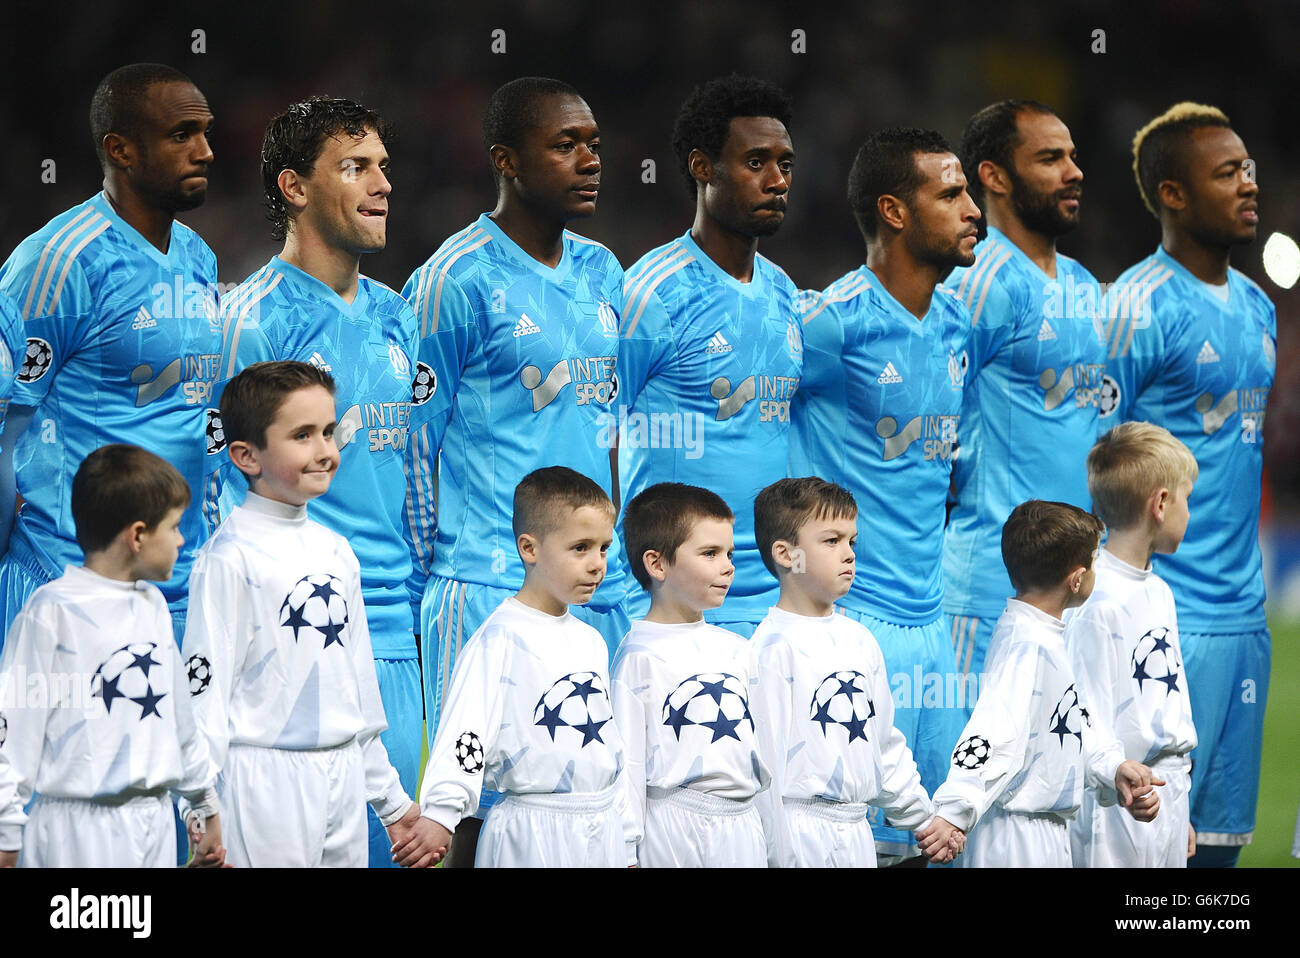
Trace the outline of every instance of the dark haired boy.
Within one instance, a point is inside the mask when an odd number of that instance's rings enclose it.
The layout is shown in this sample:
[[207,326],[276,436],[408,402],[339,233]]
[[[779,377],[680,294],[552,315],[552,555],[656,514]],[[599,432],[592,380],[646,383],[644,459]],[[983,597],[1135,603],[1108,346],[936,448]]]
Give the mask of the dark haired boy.
[[[423,651],[425,708],[430,741],[437,731],[444,693],[462,646],[502,601],[520,589],[525,577],[510,525],[513,492],[526,473],[556,463],[593,478],[609,495],[614,494],[609,441],[599,439],[621,377],[615,375],[623,297],[623,269],[609,249],[565,227],[595,214],[601,178],[601,134],[590,108],[573,87],[556,79],[523,76],[494,91],[483,117],[483,145],[495,182],[495,208],[452,236],[411,276],[402,292],[415,308],[419,325],[419,363],[412,420],[407,516],[415,561],[409,596],[416,607]],[[604,584],[589,604],[571,613],[600,631],[611,654],[629,626],[622,605],[627,587],[621,547],[615,547]],[[465,823],[449,866],[473,857],[472,823]]]
[[629,809],[643,838],[634,853],[641,867],[765,867],[767,859],[761,819],[753,799],[771,778],[759,758],[754,722],[749,706],[750,684],[747,640],[706,622],[703,613],[721,606],[733,581],[733,512],[719,496],[709,490],[679,483],[659,483],[644,490],[628,503],[622,521],[632,574],[652,598],[647,617],[634,621],[614,660],[613,681],[614,715],[626,745],[625,779]]
[[[927,790],[938,786],[965,715],[960,698],[934,702],[922,687],[934,676],[943,690],[960,690],[953,650],[942,617],[945,502],[959,448],[966,449],[961,413],[968,366],[969,311],[938,282],[950,267],[971,263],[979,210],[967,194],[961,165],[939,132],[913,128],[890,128],[870,135],[859,149],[848,177],[848,201],[865,243],[865,264],[800,302],[804,341],[804,377],[792,410],[791,474],[815,474],[844,485],[861,505],[862,538],[856,555],[859,572],[841,605],[843,612],[863,623],[879,644],[890,673],[902,681],[895,721],[906,737]],[[911,836],[872,817],[882,864],[917,855]]]
[[[91,100],[90,127],[103,176],[103,192],[54,218],[20,243],[0,269],[0,291],[19,307],[24,345],[15,358],[16,382],[7,412],[0,471],[0,581],[0,647],[11,621],[34,589],[81,561],[68,489],[77,466],[98,446],[123,441],[145,447],[173,464],[196,491],[203,481],[205,412],[220,344],[216,324],[216,257],[200,237],[174,217],[204,203],[213,155],[207,137],[213,118],[203,95],[183,73],[160,63],[138,63],[115,69],[100,81]],[[194,502],[181,518],[185,541],[169,580],[159,584],[171,610],[177,643],[183,630],[189,568],[203,535],[200,507]],[[24,503],[15,519],[15,493]]]
[[[797,288],[784,271],[756,251],[761,239],[775,234],[783,224],[796,158],[790,135],[791,101],[781,89],[763,79],[733,75],[702,83],[684,101],[674,124],[673,149],[691,197],[694,219],[686,234],[646,254],[627,273],[619,359],[619,471],[624,503],[656,482],[682,481],[712,488],[738,511],[735,533],[736,581],[725,609],[707,610],[707,621],[748,637],[777,595],[763,571],[753,536],[751,505],[760,488],[786,475],[791,400],[799,386],[803,360],[803,339],[794,304]],[[645,616],[649,594],[629,594],[629,616]]]
[[1139,129],[1133,141],[1134,172],[1143,202],[1160,224],[1160,247],[1121,275],[1109,292],[1106,331],[1110,345],[1107,368],[1118,386],[1117,420],[1149,421],[1165,428],[1190,448],[1200,466],[1200,497],[1215,504],[1214,519],[1193,521],[1178,552],[1155,559],[1155,568],[1174,593],[1198,740],[1191,796],[1191,822],[1196,827],[1198,851],[1189,866],[1229,867],[1253,838],[1272,644],[1264,610],[1265,582],[1259,540],[1264,415],[1277,368],[1277,310],[1262,288],[1230,264],[1231,249],[1255,241],[1260,216],[1255,162],[1224,112],[1212,106],[1182,101]]
[[424,777],[421,795],[423,814],[437,823],[438,845],[447,843],[460,822],[476,811],[484,786],[503,796],[488,812],[477,845],[475,867],[617,867],[636,863],[628,851],[638,839],[623,811],[627,800],[618,778],[624,764],[623,745],[610,702],[606,643],[597,631],[571,614],[570,606],[588,603],[602,582],[613,533],[614,507],[603,490],[592,480],[566,467],[547,467],[527,474],[515,489],[512,525],[525,571],[523,586],[491,613],[460,652]]
[[224,861],[213,766],[192,712],[189,691],[197,676],[181,662],[166,601],[152,581],[168,580],[184,540],[178,528],[191,496],[183,477],[166,461],[138,447],[120,444],[100,447],[83,461],[72,481],[70,506],[85,565],[68,565],[63,576],[38,588],[15,619],[0,664],[0,769],[7,762],[16,781],[19,810],[36,795],[25,831],[11,817],[0,830],[0,867],[20,861],[27,867],[175,867],[176,837],[170,791],[182,797],[195,865],[220,866]]
[[1161,804],[1153,785],[1163,785],[1144,764],[1124,759],[1122,743],[1096,735],[1065,648],[1063,613],[1086,602],[1095,582],[1094,564],[1103,527],[1099,519],[1069,504],[1031,500],[1016,506],[1002,529],[1002,555],[1016,595],[1010,598],[993,634],[985,677],[975,708],[954,751],[948,777],[934,793],[935,823],[917,832],[924,851],[932,857],[952,847],[941,827],[951,825],[968,834],[964,867],[1071,867],[1071,852],[1067,824],[1080,807],[1085,786],[1097,789],[1102,804],[1114,804],[1117,796],[1136,820],[1151,821]]
[[358,561],[346,538],[307,517],[307,503],[325,494],[339,465],[333,378],[312,364],[284,361],[253,364],[229,381],[220,402],[228,455],[248,484],[247,494],[199,553],[191,583],[191,610],[183,647],[191,673],[209,678],[191,683],[196,719],[207,739],[228,819],[226,835],[231,863],[238,866],[363,867],[367,864],[366,801],[395,841],[402,840],[414,857],[435,856],[431,823],[420,820],[418,808],[404,790],[378,735],[387,727],[376,676]]
[[[410,573],[410,553],[403,531],[404,460],[415,370],[415,320],[409,305],[390,288],[359,273],[361,256],[385,249],[389,198],[387,126],[378,113],[347,99],[313,97],[291,106],[269,122],[262,146],[262,177],[273,236],[284,241],[283,251],[223,299],[223,344],[218,386],[247,365],[264,360],[299,360],[331,372],[338,386],[340,479],[308,507],[312,518],[349,541],[361,565],[361,582],[380,689],[389,726],[381,738],[408,792],[414,793],[418,778],[422,716],[419,661],[405,581]],[[245,487],[215,441],[208,447],[214,472],[205,495],[211,528],[241,499]],[[389,840],[378,818],[370,817],[371,866],[391,865]]]
[[[755,502],[755,528],[767,567],[780,583],[780,600],[756,630],[751,643],[752,667],[756,682],[752,705],[764,761],[771,770],[772,786],[760,796],[770,865],[781,867],[876,867],[877,855],[867,804],[880,808],[900,828],[914,828],[930,821],[934,813],[904,736],[894,724],[894,705],[884,659],[871,631],[854,619],[838,613],[835,605],[848,593],[854,580],[857,506],[848,490],[815,477],[781,480],[761,491]],[[942,825],[935,833],[945,842],[950,829]]]

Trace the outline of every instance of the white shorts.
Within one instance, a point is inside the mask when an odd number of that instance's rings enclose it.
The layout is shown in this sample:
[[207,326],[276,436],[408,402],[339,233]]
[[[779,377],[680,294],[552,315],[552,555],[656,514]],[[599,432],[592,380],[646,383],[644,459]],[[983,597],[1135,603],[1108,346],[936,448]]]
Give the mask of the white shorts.
[[784,799],[783,803],[792,838],[796,867],[876,868],[877,864],[876,848],[870,823],[867,818],[868,805],[852,803],[835,803],[817,799]]
[[753,800],[732,800],[688,788],[648,790],[644,837],[637,850],[640,867],[689,867],[765,868],[767,864],[766,845],[760,817]]
[[620,782],[598,793],[559,794],[506,794],[488,813],[478,839],[475,867],[625,867],[629,864],[621,817],[613,801]]
[[1075,867],[1112,867],[1185,868],[1187,863],[1190,781],[1188,762],[1185,757],[1172,757],[1152,764],[1152,770],[1167,784],[1157,787],[1161,804],[1156,818],[1150,822],[1139,822],[1121,805],[1103,807],[1098,804],[1094,793],[1086,790],[1079,816],[1070,826],[1072,856]]
[[165,792],[135,797],[119,802],[79,800],[38,795],[31,808],[28,822],[23,830],[20,865],[24,867],[139,867],[175,868],[177,863],[177,840],[173,806],[169,794]]
[[232,744],[217,783],[220,804],[223,843],[227,850],[227,862],[236,867],[365,867],[369,864],[364,771],[360,748],[355,741],[333,749],[295,750],[255,747]]
[[1054,867],[1067,868],[1071,866],[1070,838],[1065,821],[1051,813],[1032,814],[1006,811],[999,806],[992,806],[970,831],[964,851],[954,861],[954,867],[980,868],[985,867]]

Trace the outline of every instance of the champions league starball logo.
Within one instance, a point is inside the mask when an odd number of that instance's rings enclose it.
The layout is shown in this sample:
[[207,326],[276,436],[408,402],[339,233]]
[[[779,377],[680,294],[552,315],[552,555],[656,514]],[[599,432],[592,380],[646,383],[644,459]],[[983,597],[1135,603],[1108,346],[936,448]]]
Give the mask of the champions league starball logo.
[[426,402],[435,395],[437,388],[437,376],[430,366],[422,362],[417,362],[417,369],[412,386],[412,404],[418,406]]
[[972,770],[983,766],[987,761],[991,753],[991,748],[988,739],[979,735],[971,735],[960,742],[954,751],[952,758],[952,764],[959,769]]
[[3,712],[0,712],[0,747],[4,746],[8,731],[7,719]]
[[474,732],[465,731],[458,736],[454,749],[457,762],[462,771],[468,774],[475,774],[484,768],[484,751],[479,738]]
[[1099,414],[1101,418],[1106,418],[1112,415],[1118,407],[1121,393],[1119,383],[1111,375],[1103,375],[1099,398]]
[[186,662],[187,677],[191,696],[196,696],[207,690],[211,681],[211,665],[205,657],[195,654],[190,657]]
[[1071,736],[1076,738],[1079,749],[1082,751],[1082,730],[1085,724],[1090,722],[1087,710],[1081,705],[1075,686],[1071,685],[1067,689],[1056,706],[1050,719],[1050,733],[1058,736],[1058,744],[1064,747],[1065,738]]
[[[168,693],[160,687],[156,688],[154,682],[164,680],[165,671],[160,660],[154,657],[158,646],[152,642],[139,642],[126,645],[115,651],[98,667],[91,680],[91,697],[101,699],[109,715],[120,714],[123,708],[128,708],[128,714],[137,714],[140,721],[151,715],[163,719],[158,706]],[[132,706],[119,705],[116,713],[113,708],[117,702],[131,702]]]
[[42,378],[48,371],[52,363],[53,355],[52,349],[49,343],[42,338],[32,337],[27,340],[26,349],[22,364],[17,375],[18,383],[32,383]]
[[613,715],[611,703],[598,675],[592,671],[567,674],[558,680],[539,699],[534,711],[534,725],[547,729],[552,742],[557,740],[557,729],[570,729],[571,733],[564,733],[571,742],[574,735],[581,735],[580,747],[584,747],[594,741],[604,744],[600,729],[612,721]]
[[710,744],[724,738],[740,740],[746,722],[752,735],[755,730],[742,683],[737,677],[724,673],[704,673],[694,675],[684,680],[665,698],[661,715],[662,724],[672,729],[677,739],[681,739],[683,727],[696,726],[706,729],[711,733]]
[[342,637],[349,622],[349,611],[343,594],[343,585],[339,579],[326,573],[307,575],[298,581],[285,599],[280,609],[279,622],[280,626],[291,631],[296,643],[305,635],[323,638],[323,649],[335,644],[343,645]]
[[1165,695],[1180,691],[1178,681],[1181,664],[1173,647],[1168,640],[1171,630],[1165,627],[1157,627],[1145,633],[1135,646],[1131,656],[1132,676],[1137,682],[1140,694],[1146,690],[1145,682],[1150,682],[1158,687],[1163,686]]
[[208,408],[206,412],[205,435],[206,455],[212,455],[222,451],[226,448],[226,439],[219,409]]
[[840,725],[846,730],[849,744],[858,739],[869,741],[865,729],[868,721],[876,715],[874,704],[867,694],[868,682],[862,673],[852,670],[841,670],[829,675],[821,681],[814,693],[810,706],[810,719],[820,724],[824,736],[828,734],[828,725]]

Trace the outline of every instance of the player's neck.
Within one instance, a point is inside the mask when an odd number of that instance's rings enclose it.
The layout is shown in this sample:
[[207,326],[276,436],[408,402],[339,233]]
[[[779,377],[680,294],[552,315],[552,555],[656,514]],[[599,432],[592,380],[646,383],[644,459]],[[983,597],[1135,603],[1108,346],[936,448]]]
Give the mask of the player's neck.
[[703,611],[693,608],[675,597],[665,594],[661,588],[653,593],[650,609],[645,617],[645,621],[658,624],[690,624],[703,620]]
[[125,582],[134,582],[140,577],[135,574],[133,555],[128,549],[122,549],[120,542],[115,541],[108,549],[88,553],[83,564],[85,568],[105,578]]
[[989,224],[1001,232],[1043,272],[1052,279],[1056,279],[1056,238],[1028,228],[1014,213],[996,207],[991,203],[988,213]]
[[866,265],[876,276],[890,295],[920,321],[929,311],[935,288],[941,278],[939,267],[919,260],[910,254],[900,241],[887,244],[874,244],[868,247]]
[[282,260],[312,276],[333,290],[341,299],[350,304],[354,301],[358,290],[359,257],[356,253],[328,245],[312,232],[291,229],[286,238],[285,245],[280,255]]
[[557,268],[563,257],[563,241],[564,223],[553,219],[539,217],[522,205],[510,202],[503,195],[489,218],[517,245],[532,258],[551,268]]
[[752,282],[758,239],[726,229],[714,219],[708,216],[701,203],[697,208],[697,213],[690,234],[692,239],[700,248],[718,267],[738,281],[744,283]]
[[813,618],[824,618],[834,613],[834,603],[810,595],[799,589],[790,586],[783,580],[777,607],[787,612]]
[[535,582],[530,582],[526,575],[524,585],[515,596],[516,600],[528,607],[554,617],[564,616],[568,611],[568,606]]
[[123,186],[110,177],[104,177],[103,188],[106,196],[114,211],[153,246],[165,255],[169,250],[172,223],[174,218],[172,212],[151,206],[133,191]]
[[1015,596],[1017,600],[1033,607],[1049,615],[1058,620],[1062,620],[1064,611],[1071,607],[1070,602],[1071,596],[1069,590],[1063,586],[1056,589],[1031,591],[1019,593]]
[[1220,285],[1227,283],[1230,251],[1230,247],[1206,244],[1188,232],[1176,228],[1166,223],[1162,225],[1162,246],[1168,254],[1202,282]]
[[1128,529],[1109,529],[1106,543],[1104,547],[1105,551],[1136,569],[1145,570],[1149,568],[1155,550],[1151,530],[1142,524]]

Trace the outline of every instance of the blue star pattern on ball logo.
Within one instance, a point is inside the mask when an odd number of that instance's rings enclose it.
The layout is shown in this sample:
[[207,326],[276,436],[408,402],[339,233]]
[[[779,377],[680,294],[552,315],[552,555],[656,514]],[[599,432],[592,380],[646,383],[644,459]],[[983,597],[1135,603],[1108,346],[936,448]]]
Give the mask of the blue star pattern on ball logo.
[[1137,681],[1140,695],[1145,691],[1144,682],[1150,681],[1157,687],[1163,686],[1166,698],[1170,693],[1179,691],[1179,675],[1182,669],[1182,663],[1168,638],[1171,630],[1165,627],[1157,627],[1145,633],[1135,646],[1131,657],[1132,677]]
[[301,578],[286,597],[280,609],[280,626],[292,631],[294,641],[298,642],[304,633],[322,637],[324,641],[322,649],[334,644],[343,645],[343,635],[350,620],[348,607],[343,594],[343,584],[339,579],[327,573],[317,573]]
[[1087,710],[1082,705],[1074,685],[1070,685],[1064,693],[1053,711],[1050,721],[1050,733],[1058,736],[1058,745],[1064,746],[1065,737],[1074,736],[1077,740],[1078,748],[1082,753],[1082,729],[1085,724],[1091,724]]
[[683,726],[698,726],[711,731],[710,744],[728,737],[740,742],[746,722],[751,736],[755,731],[742,681],[728,673],[704,673],[693,675],[682,681],[664,700],[661,719],[663,724],[672,729],[677,739],[681,739]]
[[534,711],[534,724],[547,730],[552,741],[556,741],[556,729],[569,728],[582,737],[580,747],[585,747],[593,741],[605,744],[600,730],[613,720],[612,704],[598,674],[589,671],[568,674],[557,680],[539,699]]
[[828,735],[828,725],[839,725],[847,730],[849,744],[858,739],[869,741],[865,731],[867,722],[877,714],[874,705],[867,692],[868,682],[863,674],[854,670],[841,670],[829,675],[821,681],[814,693],[810,706],[810,719],[820,724],[823,735]]
[[114,704],[120,700],[130,702],[139,708],[138,719],[142,721],[149,716],[163,718],[158,706],[168,693],[161,685],[166,673],[159,658],[154,658],[158,646],[152,642],[130,643],[115,651],[98,667],[91,680],[91,697],[101,698],[109,715],[120,714],[124,705],[114,714]]

